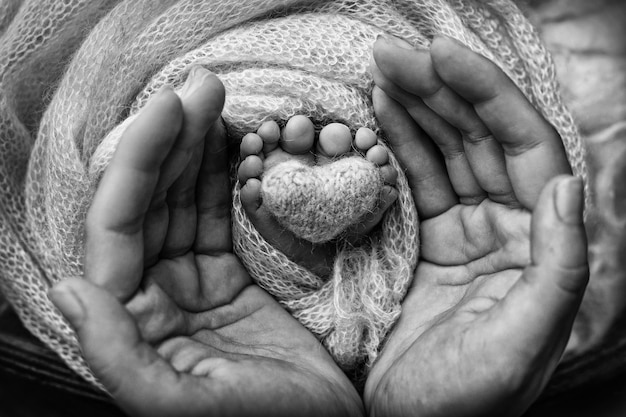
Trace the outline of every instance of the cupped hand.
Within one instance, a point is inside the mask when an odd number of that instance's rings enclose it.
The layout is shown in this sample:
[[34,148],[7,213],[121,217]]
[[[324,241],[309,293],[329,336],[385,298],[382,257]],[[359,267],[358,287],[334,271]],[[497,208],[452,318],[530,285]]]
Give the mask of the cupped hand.
[[385,37],[375,42],[373,71],[376,85],[373,95],[376,114],[407,174],[421,218],[421,257],[412,287],[403,303],[403,312],[367,381],[364,403],[371,415],[470,416],[495,415],[519,415],[535,400],[550,378],[564,349],[588,279],[586,239],[582,221],[583,183],[572,176],[559,135],[496,65],[452,40],[441,37],[434,39],[430,50],[416,50],[397,39]]
[[230,215],[231,199],[226,135],[219,116],[224,102],[224,88],[216,76],[201,68],[194,69],[179,95],[166,88],[153,97],[123,134],[119,146],[98,187],[87,219],[84,279],[66,279],[51,290],[50,297],[76,329],[84,355],[94,373],[125,412],[136,416],[275,415],[362,415],[361,401],[353,386],[314,337],[253,282],[236,256],[232,253]]

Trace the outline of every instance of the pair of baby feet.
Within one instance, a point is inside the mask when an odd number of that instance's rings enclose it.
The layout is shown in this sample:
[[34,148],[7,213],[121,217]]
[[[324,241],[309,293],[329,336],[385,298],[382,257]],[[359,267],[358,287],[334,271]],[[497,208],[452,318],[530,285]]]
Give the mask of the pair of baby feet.
[[[356,244],[371,232],[381,220],[387,209],[396,201],[398,194],[396,188],[397,172],[389,162],[389,154],[386,148],[379,144],[376,133],[368,128],[360,128],[354,135],[346,125],[338,123],[331,123],[322,128],[317,138],[314,125],[307,117],[300,115],[290,118],[282,129],[272,120],[261,125],[255,133],[250,133],[243,137],[240,147],[241,162],[238,168],[238,178],[241,186],[240,195],[243,208],[257,231],[274,247],[282,252],[293,261],[321,276],[328,276],[332,270],[333,261],[339,247],[338,243]],[[378,195],[373,197],[375,203],[362,217],[342,231],[339,239],[317,242],[302,237],[280,224],[273,212],[264,202],[262,188],[264,175],[273,168],[290,161],[296,161],[303,165],[324,170],[333,169],[332,165],[342,159],[355,156],[371,163],[380,181]]]

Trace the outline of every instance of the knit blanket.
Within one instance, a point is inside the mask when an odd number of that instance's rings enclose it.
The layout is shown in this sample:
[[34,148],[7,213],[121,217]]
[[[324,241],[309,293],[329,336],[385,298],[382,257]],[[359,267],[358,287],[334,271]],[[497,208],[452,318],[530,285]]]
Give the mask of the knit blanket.
[[[426,47],[436,33],[453,37],[497,63],[561,135],[575,174],[586,177],[582,147],[570,115],[561,103],[551,58],[518,8],[509,0],[71,0],[0,0],[0,288],[29,330],[60,355],[67,364],[88,381],[98,384],[81,355],[74,333],[46,297],[48,287],[68,276],[81,276],[85,217],[100,176],[108,163],[127,121],[142,108],[151,95],[165,84],[180,88],[192,66],[199,64],[216,73],[226,86],[227,96],[223,117],[231,139],[235,142],[267,120],[284,121],[297,113],[310,117],[318,128],[330,122],[342,122],[354,131],[363,126],[379,131],[371,103],[372,78],[367,69],[374,41],[381,32],[400,37],[416,46]],[[238,185],[233,188],[234,247],[256,282],[279,300],[294,316],[318,336],[344,370],[366,370],[382,347],[386,335],[398,316],[418,258],[417,217],[405,176],[391,153],[391,163],[400,173],[398,180],[399,199],[388,212],[369,243],[356,248],[346,246],[339,251],[331,277],[322,278],[297,265],[266,242],[248,220],[239,202]]]

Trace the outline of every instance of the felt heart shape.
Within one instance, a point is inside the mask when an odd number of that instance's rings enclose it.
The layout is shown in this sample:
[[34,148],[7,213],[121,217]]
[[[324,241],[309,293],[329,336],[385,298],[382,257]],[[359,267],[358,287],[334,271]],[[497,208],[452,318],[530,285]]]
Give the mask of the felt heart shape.
[[309,166],[299,161],[293,160],[280,163],[264,173],[261,189],[263,204],[282,226],[299,237],[315,243],[322,243],[330,240],[361,220],[365,215],[375,209],[383,184],[379,169],[372,163],[359,156],[350,156],[322,165]]

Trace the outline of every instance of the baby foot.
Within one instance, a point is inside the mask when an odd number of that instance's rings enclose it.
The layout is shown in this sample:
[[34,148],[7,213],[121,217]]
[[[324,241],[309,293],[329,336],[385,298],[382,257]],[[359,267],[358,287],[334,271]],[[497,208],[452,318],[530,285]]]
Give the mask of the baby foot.
[[[341,239],[350,243],[355,243],[370,232],[380,221],[385,212],[397,198],[398,193],[395,187],[397,173],[389,163],[389,156],[386,149],[377,143],[377,135],[369,129],[361,127],[353,139],[348,127],[338,123],[329,124],[322,129],[315,145],[315,130],[311,121],[303,116],[295,116],[287,122],[281,133],[279,126],[273,121],[264,123],[255,133],[250,133],[243,138],[240,148],[242,161],[237,174],[241,185],[241,203],[254,226],[270,244],[290,257],[293,261],[322,276],[328,275],[332,268],[333,260],[337,250],[337,241]],[[268,193],[263,191],[271,184],[279,184],[286,175],[291,183],[297,181],[298,191],[310,184],[311,167],[316,170],[314,174],[334,172],[328,188],[305,191],[324,195],[330,199],[325,206],[332,208],[337,205],[331,202],[336,190],[333,183],[339,181],[339,188],[346,188],[345,177],[356,177],[356,182],[341,192],[339,198],[352,209],[353,202],[371,198],[372,202],[363,214],[337,232],[324,230],[333,227],[316,227],[321,235],[309,235],[296,228],[283,226]],[[314,218],[318,213],[306,212],[305,204],[292,205],[293,212],[287,212],[287,216],[301,217],[305,221],[313,221],[313,226],[320,226]],[[325,215],[324,220],[332,222],[335,216]],[[289,173],[284,175],[286,169]]]

